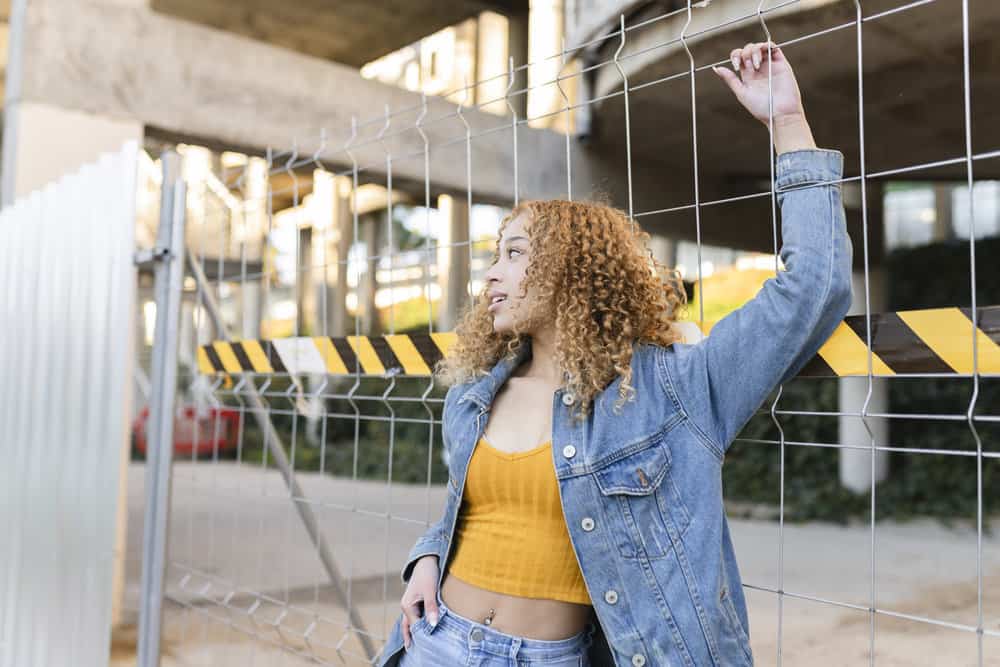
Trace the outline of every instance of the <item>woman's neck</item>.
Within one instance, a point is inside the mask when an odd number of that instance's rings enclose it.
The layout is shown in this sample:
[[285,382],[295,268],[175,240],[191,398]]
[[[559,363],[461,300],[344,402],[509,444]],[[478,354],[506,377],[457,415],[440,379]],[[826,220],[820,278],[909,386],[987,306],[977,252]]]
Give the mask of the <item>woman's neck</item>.
[[547,381],[555,387],[563,386],[563,375],[555,360],[554,349],[554,332],[547,330],[540,333],[533,334],[531,338],[531,357],[523,364],[521,372],[517,376]]

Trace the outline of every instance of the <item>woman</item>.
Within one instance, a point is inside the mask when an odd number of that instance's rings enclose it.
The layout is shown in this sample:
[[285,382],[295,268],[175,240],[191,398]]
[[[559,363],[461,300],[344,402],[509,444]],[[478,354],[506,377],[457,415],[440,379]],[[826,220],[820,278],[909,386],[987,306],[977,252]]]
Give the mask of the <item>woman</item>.
[[777,46],[757,43],[732,52],[733,70],[714,69],[756,119],[769,123],[768,71],[771,67],[778,198],[782,210],[784,271],[767,283],[753,300],[715,325],[710,336],[691,346],[680,342],[675,319],[684,302],[679,283],[646,250],[647,236],[621,212],[603,205],[556,201],[523,203],[501,224],[497,258],[486,274],[487,289],[457,328],[457,342],[438,370],[450,386],[444,401],[443,431],[450,469],[445,515],[416,542],[403,569],[402,609],[379,665],[510,665],[752,665],[747,611],[722,501],[721,468],[729,444],[775,386],[793,376],[815,353],[849,308],[851,253],[839,188],[843,155],[815,147],[790,66]]

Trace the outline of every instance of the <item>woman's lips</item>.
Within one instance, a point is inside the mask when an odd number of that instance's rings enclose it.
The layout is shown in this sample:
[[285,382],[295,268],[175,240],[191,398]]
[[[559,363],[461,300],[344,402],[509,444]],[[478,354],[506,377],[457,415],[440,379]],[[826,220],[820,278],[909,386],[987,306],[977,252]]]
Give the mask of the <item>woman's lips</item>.
[[488,310],[490,312],[492,312],[503,304],[507,303],[507,299],[506,298],[501,301],[496,302],[489,305]]

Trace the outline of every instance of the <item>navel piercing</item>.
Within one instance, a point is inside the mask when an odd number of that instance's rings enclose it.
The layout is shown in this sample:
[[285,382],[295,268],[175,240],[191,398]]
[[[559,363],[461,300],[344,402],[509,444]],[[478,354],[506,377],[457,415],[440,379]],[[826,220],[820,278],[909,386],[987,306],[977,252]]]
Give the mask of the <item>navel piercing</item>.
[[484,623],[486,625],[491,625],[494,615],[495,611],[492,607],[487,617],[485,618]]

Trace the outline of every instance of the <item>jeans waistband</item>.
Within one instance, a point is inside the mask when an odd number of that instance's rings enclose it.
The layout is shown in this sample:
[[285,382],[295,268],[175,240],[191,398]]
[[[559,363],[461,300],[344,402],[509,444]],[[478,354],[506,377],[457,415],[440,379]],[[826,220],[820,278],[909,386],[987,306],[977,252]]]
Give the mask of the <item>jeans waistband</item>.
[[584,654],[591,643],[592,636],[596,629],[591,621],[585,629],[570,637],[558,640],[542,640],[511,635],[460,615],[448,607],[442,598],[439,590],[437,594],[439,617],[435,632],[445,631],[473,647],[501,656],[529,658],[537,660],[552,659],[569,655]]

